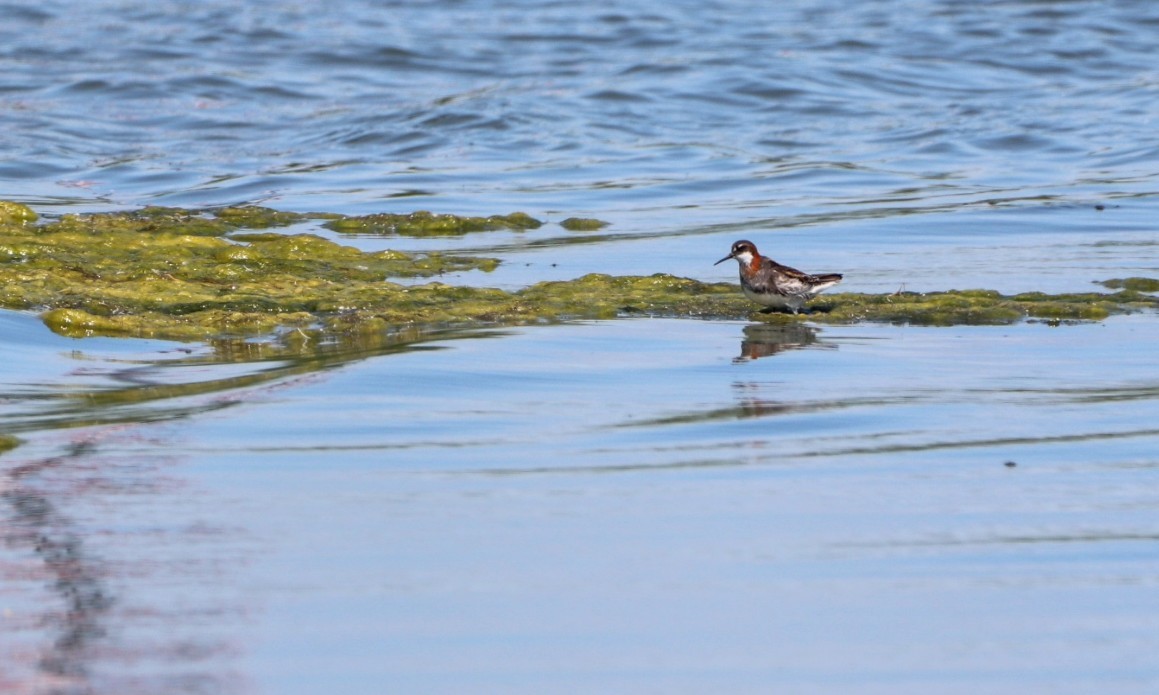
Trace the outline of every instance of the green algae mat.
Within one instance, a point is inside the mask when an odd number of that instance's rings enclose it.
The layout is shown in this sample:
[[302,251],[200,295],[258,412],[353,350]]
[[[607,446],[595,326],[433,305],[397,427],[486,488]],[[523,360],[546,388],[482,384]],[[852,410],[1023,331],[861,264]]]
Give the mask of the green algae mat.
[[[983,290],[878,295],[832,294],[814,301],[809,315],[760,314],[732,283],[709,283],[663,274],[623,277],[594,274],[563,282],[542,282],[515,292],[426,281],[449,272],[497,267],[499,259],[437,253],[365,252],[309,233],[272,232],[271,228],[310,222],[338,232],[377,233],[387,236],[456,236],[498,229],[519,231],[538,228],[543,223],[521,213],[480,218],[426,213],[369,215],[363,217],[289,213],[253,206],[205,211],[150,207],[134,212],[70,215],[44,222],[28,206],[0,201],[0,308],[39,311],[47,327],[68,336],[119,335],[186,340],[267,334],[285,328],[331,335],[430,325],[510,325],[578,319],[651,316],[841,323],[872,321],[929,325],[1006,324],[1030,318],[1053,321],[1100,320],[1110,315],[1159,307],[1159,280],[1137,278],[1110,280],[1103,284],[1117,292],[1056,295],[1032,293],[1009,296]],[[564,228],[596,232],[604,222],[573,218]]]

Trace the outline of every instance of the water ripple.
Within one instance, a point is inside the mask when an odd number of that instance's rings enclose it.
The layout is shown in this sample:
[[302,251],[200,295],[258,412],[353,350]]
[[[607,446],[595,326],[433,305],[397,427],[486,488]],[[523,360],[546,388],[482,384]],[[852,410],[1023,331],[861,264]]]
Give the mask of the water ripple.
[[[217,0],[191,6],[168,1],[129,9],[110,0],[75,6],[49,0],[30,10],[13,5],[0,32],[0,169],[8,197],[50,206],[45,212],[158,204],[204,206],[257,202],[293,209],[362,213],[423,208],[478,215],[523,210],[543,219],[590,216],[612,221],[613,231],[587,246],[655,240],[622,263],[609,246],[594,270],[622,267],[632,273],[696,268],[702,245],[675,239],[780,229],[807,258],[839,251],[833,266],[850,268],[850,283],[873,274],[877,243],[919,239],[931,245],[978,244],[980,227],[1007,229],[991,212],[1038,206],[1019,230],[1053,239],[1074,225],[1048,211],[1129,203],[1131,209],[1086,231],[1111,235],[1154,201],[1159,137],[1149,125],[1159,87],[1152,55],[1155,9],[1082,0],[1048,9],[1021,1],[986,6],[941,0],[851,6],[823,0],[760,8],[746,3],[647,3],[616,11],[559,2],[344,3],[320,17],[284,0],[243,8]],[[470,244],[517,252],[571,243],[545,228],[521,237]],[[971,275],[946,282],[991,287],[992,279]],[[1024,270],[1011,267],[1001,277],[1024,277]]]

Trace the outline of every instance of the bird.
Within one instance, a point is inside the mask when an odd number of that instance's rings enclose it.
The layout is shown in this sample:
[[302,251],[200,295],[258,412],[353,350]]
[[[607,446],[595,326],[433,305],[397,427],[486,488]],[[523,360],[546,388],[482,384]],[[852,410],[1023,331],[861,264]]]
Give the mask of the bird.
[[760,255],[755,244],[747,240],[739,240],[734,243],[729,254],[715,263],[717,265],[732,258],[738,261],[741,287],[746,297],[765,306],[762,312],[767,313],[777,309],[787,309],[796,315],[808,300],[841,282],[843,275],[835,273],[813,275],[780,264],[768,257]]

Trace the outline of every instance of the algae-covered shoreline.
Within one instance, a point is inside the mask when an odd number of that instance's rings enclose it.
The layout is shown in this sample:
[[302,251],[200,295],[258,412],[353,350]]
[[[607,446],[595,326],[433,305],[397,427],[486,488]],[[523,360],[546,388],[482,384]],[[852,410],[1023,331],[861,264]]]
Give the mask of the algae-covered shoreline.
[[109,335],[198,340],[225,335],[254,336],[289,327],[325,335],[422,325],[510,325],[580,319],[650,316],[846,323],[865,321],[933,325],[1003,325],[1030,318],[1052,321],[1099,320],[1114,314],[1157,308],[1159,300],[1147,293],[1156,281],[1141,277],[1106,281],[1117,292],[1056,295],[1031,293],[1009,296],[983,290],[873,295],[838,292],[813,301],[814,312],[804,316],[764,315],[730,283],[707,283],[660,273],[644,276],[587,275],[573,280],[538,283],[518,291],[443,284],[434,279],[447,272],[494,269],[501,259],[437,253],[367,252],[308,233],[276,233],[269,228],[312,221],[336,231],[414,236],[452,236],[495,229],[533,230],[544,223],[522,213],[478,218],[423,213],[353,217],[322,213],[289,213],[253,206],[204,211],[151,207],[131,212],[70,215],[42,223],[31,209],[15,203],[0,203],[0,308],[37,311],[50,329],[71,336]]

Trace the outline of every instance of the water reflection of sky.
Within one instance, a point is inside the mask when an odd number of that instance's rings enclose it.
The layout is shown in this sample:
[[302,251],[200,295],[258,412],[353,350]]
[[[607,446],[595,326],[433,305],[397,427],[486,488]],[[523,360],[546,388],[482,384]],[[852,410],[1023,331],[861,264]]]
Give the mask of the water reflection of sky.
[[[465,682],[536,690],[564,671],[590,687],[709,681],[745,691],[768,681],[822,688],[855,683],[894,688],[914,677],[938,692],[985,676],[1005,685],[1050,688],[1062,682],[1052,665],[1064,658],[1078,683],[1107,678],[1108,649],[1144,657],[1153,573],[1155,420],[1159,375],[1150,356],[1154,319],[1138,315],[1085,326],[936,329],[875,326],[774,329],[731,323],[641,320],[511,330],[503,340],[452,340],[352,361],[324,363],[237,389],[220,382],[228,407],[181,409],[169,418],[40,433],[4,457],[6,678],[125,693],[167,687],[316,693],[311,674],[345,674],[348,692],[376,692],[383,682],[450,690]],[[104,355],[96,351],[60,352],[60,364],[84,363],[83,382],[121,369],[131,350]],[[171,345],[125,342],[142,362],[151,349],[169,362]],[[1150,677],[1145,667],[1112,670],[1110,682]],[[201,359],[194,373],[213,382],[212,360]],[[215,401],[209,391],[176,401]],[[1113,358],[1116,371],[1090,369]]]

